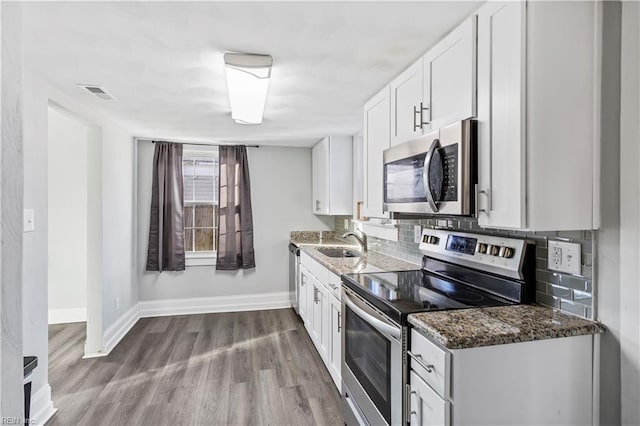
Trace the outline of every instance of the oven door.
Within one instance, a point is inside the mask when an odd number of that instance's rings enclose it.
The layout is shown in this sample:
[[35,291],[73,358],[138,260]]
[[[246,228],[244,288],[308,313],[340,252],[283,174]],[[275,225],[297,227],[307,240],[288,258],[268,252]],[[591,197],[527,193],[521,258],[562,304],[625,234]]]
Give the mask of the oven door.
[[403,369],[402,356],[403,329],[399,325],[393,322],[352,292],[344,288],[343,299],[343,354],[342,373],[345,420],[347,424],[365,424],[376,425],[389,424],[396,425],[402,423],[402,373]]

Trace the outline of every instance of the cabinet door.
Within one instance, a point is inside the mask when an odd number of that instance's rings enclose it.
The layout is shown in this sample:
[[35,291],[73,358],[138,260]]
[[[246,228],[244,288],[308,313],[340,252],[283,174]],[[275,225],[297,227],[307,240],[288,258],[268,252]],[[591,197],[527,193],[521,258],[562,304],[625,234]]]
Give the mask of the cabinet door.
[[313,300],[313,326],[311,335],[317,349],[322,359],[326,363],[327,358],[328,336],[328,328],[327,307],[328,305],[327,292],[323,285],[314,279],[314,286],[313,291],[314,295]]
[[307,323],[307,296],[308,298],[307,291],[309,286],[308,283],[308,273],[304,267],[300,267],[300,279],[298,283],[298,312],[303,322]]
[[425,382],[411,369],[409,378],[410,384],[410,416],[409,423],[413,426],[417,425],[422,426],[445,426],[450,424],[450,408],[449,403],[444,400]]
[[339,390],[341,389],[341,372],[342,350],[342,326],[341,321],[342,317],[341,308],[341,303],[335,296],[331,295],[329,297],[329,324],[330,328],[329,332],[330,340],[330,344],[328,350],[328,355],[327,364],[333,380]]
[[390,146],[394,146],[414,138],[423,134],[420,122],[420,111],[422,100],[423,91],[422,84],[423,86],[422,58],[412,65],[390,83],[391,99],[391,131]]
[[423,105],[425,109],[423,113],[423,130],[433,130],[456,121],[476,116],[476,16],[474,15],[448,35],[428,52],[423,58]]
[[324,215],[329,214],[329,158],[330,154],[329,147],[329,138],[325,138],[313,147],[312,152],[312,169],[313,201],[312,211],[316,214],[320,214]]
[[369,217],[390,217],[383,212],[383,150],[390,148],[390,87],[387,86],[364,105],[364,142],[363,146],[364,162],[364,198],[363,215]]
[[315,293],[315,286],[316,280],[307,270],[307,279],[306,286],[307,284],[306,295],[307,293],[306,302],[306,316],[305,327],[309,335],[315,344],[314,328],[315,316],[314,317]]
[[481,227],[520,228],[525,227],[525,137],[524,133],[525,93],[525,25],[526,7],[524,2],[510,2],[498,3],[490,2],[478,11],[478,186],[478,221]]

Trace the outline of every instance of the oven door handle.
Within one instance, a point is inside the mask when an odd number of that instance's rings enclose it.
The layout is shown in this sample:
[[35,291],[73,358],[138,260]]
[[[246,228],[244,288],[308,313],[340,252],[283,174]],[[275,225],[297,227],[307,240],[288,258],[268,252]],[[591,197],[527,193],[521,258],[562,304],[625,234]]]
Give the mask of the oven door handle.
[[429,175],[431,164],[435,150],[440,147],[440,142],[438,138],[433,140],[433,141],[426,155],[424,164],[423,173],[423,180],[425,188],[426,197],[429,205],[433,212],[438,212],[438,207],[434,199],[430,184]]
[[394,339],[399,340],[401,336],[401,330],[398,328],[390,325],[369,313],[355,303],[347,294],[343,294],[346,305],[350,308],[360,317],[370,325],[375,328],[382,333],[387,334],[393,337]]

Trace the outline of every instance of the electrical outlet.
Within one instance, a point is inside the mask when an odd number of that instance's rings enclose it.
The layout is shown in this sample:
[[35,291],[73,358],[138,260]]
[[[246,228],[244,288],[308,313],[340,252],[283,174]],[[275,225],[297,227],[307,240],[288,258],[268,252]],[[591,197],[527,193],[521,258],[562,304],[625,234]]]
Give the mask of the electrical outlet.
[[556,271],[579,275],[581,274],[581,245],[578,243],[573,243],[549,240],[548,243],[548,269]]
[[344,219],[344,228],[348,230],[349,228],[349,219]]
[[121,298],[117,297],[115,299],[115,309],[117,312],[120,308],[120,299]]
[[548,263],[553,269],[557,270],[561,268],[562,262],[562,248],[558,247],[555,247],[551,248],[550,246],[549,251],[549,256]]
[[419,243],[421,242],[422,234],[422,226],[420,225],[414,225],[414,241],[415,243]]

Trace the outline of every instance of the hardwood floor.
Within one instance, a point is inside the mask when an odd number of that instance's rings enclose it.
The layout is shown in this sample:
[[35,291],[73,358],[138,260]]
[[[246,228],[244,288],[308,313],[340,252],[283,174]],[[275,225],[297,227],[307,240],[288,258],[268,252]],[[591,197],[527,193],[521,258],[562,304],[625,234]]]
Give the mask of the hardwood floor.
[[60,410],[47,425],[131,425],[138,424],[161,425],[343,425],[340,396],[301,322],[292,309],[195,315],[141,319],[111,353],[105,358],[82,359],[85,336],[85,323],[49,326],[49,378],[52,389],[54,406]]

